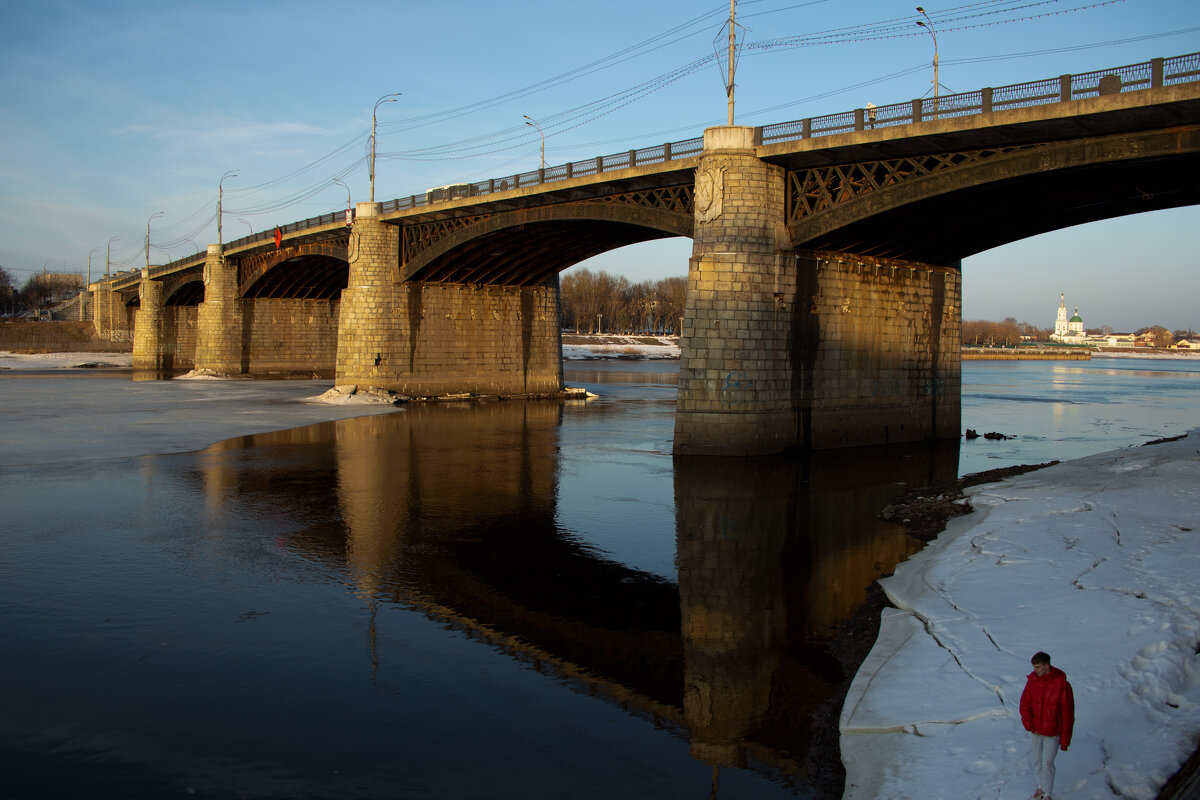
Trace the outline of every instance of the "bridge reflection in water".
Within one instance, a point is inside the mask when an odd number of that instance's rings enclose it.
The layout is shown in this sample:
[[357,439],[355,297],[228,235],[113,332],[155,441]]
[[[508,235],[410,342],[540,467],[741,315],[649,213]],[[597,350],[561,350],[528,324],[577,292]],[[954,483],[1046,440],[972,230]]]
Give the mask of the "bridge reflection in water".
[[863,604],[868,585],[921,546],[896,526],[878,520],[878,511],[905,488],[957,475],[957,443],[814,453],[802,458],[737,459],[673,457],[662,451],[664,502],[674,495],[676,530],[634,530],[638,536],[675,540],[677,580],[625,565],[559,522],[562,420],[573,409],[554,402],[521,401],[472,406],[411,406],[402,413],[361,418],[230,440],[201,453],[203,486],[215,522],[232,499],[275,506],[283,496],[295,507],[273,510],[304,522],[287,535],[286,548],[343,581],[372,606],[368,649],[375,681],[388,683],[389,660],[404,659],[375,637],[376,617],[392,606],[408,608],[688,740],[693,756],[716,767],[746,767],[799,786],[819,781],[829,762],[814,761],[814,742],[836,748],[836,718],[813,716],[847,678],[829,646],[835,628]]

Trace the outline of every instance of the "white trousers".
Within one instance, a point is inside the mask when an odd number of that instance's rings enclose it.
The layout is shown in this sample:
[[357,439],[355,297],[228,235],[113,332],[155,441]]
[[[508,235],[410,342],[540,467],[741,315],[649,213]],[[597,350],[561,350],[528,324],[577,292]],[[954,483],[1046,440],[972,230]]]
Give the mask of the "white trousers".
[[1050,737],[1032,734],[1034,767],[1037,786],[1045,792],[1047,796],[1052,794],[1055,775],[1055,759],[1059,750],[1059,736]]

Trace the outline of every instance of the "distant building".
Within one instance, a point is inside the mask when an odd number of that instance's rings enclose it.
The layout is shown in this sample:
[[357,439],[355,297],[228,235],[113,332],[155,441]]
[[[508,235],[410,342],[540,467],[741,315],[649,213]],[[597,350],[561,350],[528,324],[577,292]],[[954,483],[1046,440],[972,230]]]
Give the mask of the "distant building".
[[1050,338],[1057,341],[1068,343],[1082,344],[1086,338],[1083,327],[1083,322],[1079,314],[1078,307],[1075,307],[1074,315],[1068,319],[1065,303],[1065,294],[1060,294],[1060,305],[1058,309],[1054,332]]

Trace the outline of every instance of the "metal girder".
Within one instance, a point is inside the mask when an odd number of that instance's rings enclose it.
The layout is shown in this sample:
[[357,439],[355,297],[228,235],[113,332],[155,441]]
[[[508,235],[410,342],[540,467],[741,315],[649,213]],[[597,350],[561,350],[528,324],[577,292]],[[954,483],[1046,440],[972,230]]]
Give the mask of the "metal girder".
[[[694,212],[694,186],[688,185],[656,186],[591,197],[576,202],[576,207],[583,208],[593,205],[628,207],[633,211],[648,209],[658,212],[664,211],[691,218]],[[401,266],[409,265],[440,242],[471,227],[485,222],[495,215],[485,214],[474,214],[451,218],[430,219],[402,225],[400,250]],[[464,267],[458,259],[464,257],[461,252],[453,265],[447,264],[422,271],[421,279],[426,281],[447,280],[451,274],[461,274],[465,271],[477,274],[475,281],[480,282],[477,269]],[[487,270],[486,280],[495,281],[495,274]],[[603,249],[591,252],[595,246],[588,246],[589,254],[602,253]],[[529,222],[536,222],[535,216],[531,215]],[[565,203],[554,204],[561,208]]]
[[791,224],[803,218],[856,199],[864,195],[912,180],[973,165],[1017,152],[1036,148],[1042,145],[1017,145],[960,152],[950,152],[813,168],[791,172],[787,174],[788,197],[787,223]]

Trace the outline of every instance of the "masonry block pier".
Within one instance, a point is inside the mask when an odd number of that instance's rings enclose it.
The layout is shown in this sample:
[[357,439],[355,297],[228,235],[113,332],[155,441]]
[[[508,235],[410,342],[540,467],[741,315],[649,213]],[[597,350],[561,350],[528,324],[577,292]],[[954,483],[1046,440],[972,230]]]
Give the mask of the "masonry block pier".
[[960,270],[903,260],[795,249],[786,226],[785,170],[757,158],[753,127],[721,127],[705,131],[704,152],[696,176],[696,226],[688,279],[687,322],[681,344],[680,383],[673,450],[679,455],[761,455],[795,446],[822,449],[957,436],[959,421]]
[[386,388],[409,396],[433,396],[457,393],[512,395],[551,393],[562,389],[561,340],[558,321],[558,276],[534,286],[416,282],[400,283],[398,258],[398,227],[380,220],[380,204],[359,203],[348,250],[349,282],[342,294],[337,353],[337,381]]

